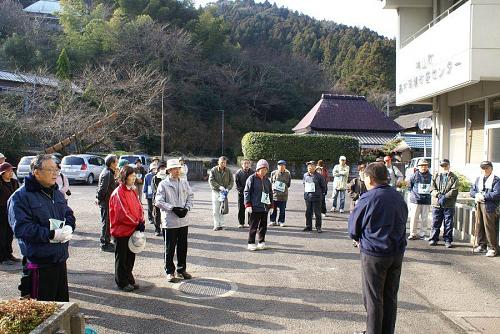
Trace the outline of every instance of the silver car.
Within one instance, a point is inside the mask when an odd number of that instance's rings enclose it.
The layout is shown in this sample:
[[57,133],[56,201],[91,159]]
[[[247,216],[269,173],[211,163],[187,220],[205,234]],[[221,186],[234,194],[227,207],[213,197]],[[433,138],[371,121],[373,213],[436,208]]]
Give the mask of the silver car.
[[61,172],[67,177],[70,182],[75,181],[84,182],[90,185],[94,183],[98,178],[101,172],[105,167],[105,163],[104,159],[98,156],[85,154],[80,154],[76,155],[69,155],[64,157],[61,162]]
[[36,157],[34,156],[26,156],[22,157],[18,164],[17,169],[17,177],[20,182],[23,182],[25,177],[27,177],[31,171],[30,166],[32,159]]

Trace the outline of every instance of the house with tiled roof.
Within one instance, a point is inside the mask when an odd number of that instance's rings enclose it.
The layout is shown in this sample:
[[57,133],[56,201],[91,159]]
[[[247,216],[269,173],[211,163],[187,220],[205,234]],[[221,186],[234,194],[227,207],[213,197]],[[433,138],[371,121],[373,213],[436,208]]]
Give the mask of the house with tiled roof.
[[366,100],[364,96],[326,94],[322,94],[321,100],[315,105],[293,129],[295,133],[300,135],[307,134],[321,134],[344,135],[350,136],[358,139],[360,143],[361,148],[376,148],[381,147],[387,142],[393,139],[403,128]]

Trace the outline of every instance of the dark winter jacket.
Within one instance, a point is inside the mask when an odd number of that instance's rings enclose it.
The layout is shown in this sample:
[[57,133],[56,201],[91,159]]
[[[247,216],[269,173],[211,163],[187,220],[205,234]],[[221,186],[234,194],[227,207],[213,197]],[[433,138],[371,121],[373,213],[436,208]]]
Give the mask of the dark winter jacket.
[[75,218],[72,210],[68,206],[63,194],[57,189],[57,185],[49,189],[42,187],[31,173],[25,180],[24,185],[15,192],[9,200],[8,204],[9,218],[9,222],[17,239],[23,256],[26,256],[29,262],[42,265],[62,263],[66,261],[68,257],[68,246],[69,242],[63,243],[51,243],[48,241],[54,237],[54,231],[50,229],[50,224],[49,219],[52,218],[63,221],[68,225],[75,229]]
[[410,197],[410,202],[414,204],[418,204],[429,205],[431,204],[431,193],[430,193],[432,181],[432,176],[430,172],[422,173],[417,170],[412,176],[410,180],[409,187],[410,192],[411,190]]
[[315,184],[315,192],[304,192],[304,199],[307,201],[320,201],[323,196],[327,193],[327,186],[325,180],[322,175],[316,172],[309,174],[308,172],[303,175],[303,182],[304,186],[307,182],[311,182]]
[[[456,175],[452,172],[448,172],[448,174],[442,173],[436,173],[433,178],[431,187],[432,205],[437,208],[441,207],[446,208],[454,208],[455,206],[458,194],[458,179]],[[444,206],[440,206],[439,199],[441,196],[445,196]]]
[[352,180],[348,185],[347,191],[352,201],[357,201],[360,197],[360,196],[366,192],[367,192],[367,189],[365,183],[358,177]]
[[240,169],[236,172],[235,177],[235,181],[237,190],[239,194],[243,194],[247,180],[254,172],[250,167],[246,173],[243,169]]
[[8,200],[13,193],[19,188],[19,184],[17,180],[12,178],[10,182],[6,182],[0,177],[0,210],[5,211],[7,210],[7,204]]
[[[273,205],[273,199],[272,188],[271,183],[267,177],[261,179],[257,174],[253,174],[247,179],[244,192],[244,201],[245,207],[252,207],[252,212],[267,212]],[[270,204],[266,205],[261,201],[263,191],[269,195]]]
[[153,199],[154,196],[152,182],[153,178],[155,175],[155,173],[151,172],[145,176],[144,183],[143,193],[144,193],[147,199]]
[[403,198],[395,189],[388,185],[379,185],[362,195],[350,215],[348,223],[349,236],[360,243],[360,250],[364,253],[373,256],[392,256],[404,253],[406,246],[406,223],[408,215],[408,208]]
[[96,192],[96,197],[100,206],[108,206],[110,197],[115,188],[119,185],[117,183],[115,180],[115,176],[114,172],[111,168],[107,167],[100,173],[98,185]]
[[[486,211],[489,213],[494,213],[499,206],[500,202],[500,179],[496,174],[493,178],[492,186],[491,189],[486,188],[482,193],[484,195]],[[476,194],[479,193],[479,182],[483,182],[483,177],[478,177],[474,183],[470,192],[471,197],[475,198]]]

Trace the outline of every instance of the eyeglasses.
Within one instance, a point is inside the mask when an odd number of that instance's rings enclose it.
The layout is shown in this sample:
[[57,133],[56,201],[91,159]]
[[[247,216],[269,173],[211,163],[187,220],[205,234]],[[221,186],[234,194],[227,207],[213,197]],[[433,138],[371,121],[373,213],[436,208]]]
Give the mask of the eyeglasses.
[[59,175],[61,173],[59,169],[40,169],[46,171],[51,174],[54,175]]

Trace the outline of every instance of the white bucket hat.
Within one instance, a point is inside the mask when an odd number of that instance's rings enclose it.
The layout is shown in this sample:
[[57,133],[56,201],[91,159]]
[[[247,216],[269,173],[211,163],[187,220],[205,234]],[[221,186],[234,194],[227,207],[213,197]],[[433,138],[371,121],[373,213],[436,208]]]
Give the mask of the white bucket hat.
[[145,248],[146,244],[146,238],[145,233],[139,231],[135,231],[129,239],[128,244],[130,251],[134,253],[138,253],[142,252]]
[[170,159],[168,160],[167,161],[167,170],[169,170],[173,168],[182,168],[182,166],[179,161],[179,159]]

